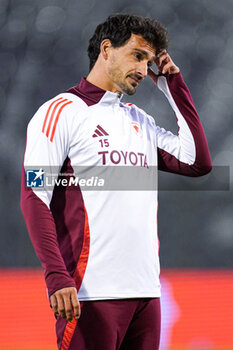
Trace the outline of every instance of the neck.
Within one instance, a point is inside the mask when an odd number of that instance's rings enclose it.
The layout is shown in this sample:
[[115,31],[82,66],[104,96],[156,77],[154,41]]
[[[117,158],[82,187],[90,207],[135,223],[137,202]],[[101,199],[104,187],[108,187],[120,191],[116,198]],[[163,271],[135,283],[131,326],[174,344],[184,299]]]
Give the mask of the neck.
[[89,73],[86,79],[87,81],[100,88],[104,90],[118,93],[120,92],[115,88],[113,83],[112,81],[107,74],[104,68],[103,67],[103,63],[102,65],[97,61],[92,69]]

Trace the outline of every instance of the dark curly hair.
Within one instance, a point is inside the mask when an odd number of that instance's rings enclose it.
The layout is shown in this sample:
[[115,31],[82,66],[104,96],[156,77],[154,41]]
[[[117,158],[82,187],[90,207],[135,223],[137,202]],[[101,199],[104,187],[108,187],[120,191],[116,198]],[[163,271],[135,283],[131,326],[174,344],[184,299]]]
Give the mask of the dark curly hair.
[[135,34],[140,35],[149,43],[155,48],[157,54],[164,49],[166,49],[168,44],[167,31],[158,21],[145,17],[127,14],[114,14],[108,17],[106,21],[98,25],[93,35],[89,41],[88,51],[88,55],[90,60],[90,70],[92,69],[99,55],[101,42],[105,39],[109,39],[113,47],[119,47],[124,45],[130,38],[131,34]]

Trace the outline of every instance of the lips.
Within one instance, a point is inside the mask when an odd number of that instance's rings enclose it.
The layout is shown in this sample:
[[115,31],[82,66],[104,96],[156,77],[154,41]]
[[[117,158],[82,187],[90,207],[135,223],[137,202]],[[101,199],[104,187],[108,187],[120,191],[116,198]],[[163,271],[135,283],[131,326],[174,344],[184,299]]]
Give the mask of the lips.
[[130,77],[132,81],[133,80],[136,84],[139,84],[139,82],[136,78],[132,77]]
[[140,83],[141,79],[142,78],[137,76],[133,75],[128,76],[130,77],[132,81],[138,85]]

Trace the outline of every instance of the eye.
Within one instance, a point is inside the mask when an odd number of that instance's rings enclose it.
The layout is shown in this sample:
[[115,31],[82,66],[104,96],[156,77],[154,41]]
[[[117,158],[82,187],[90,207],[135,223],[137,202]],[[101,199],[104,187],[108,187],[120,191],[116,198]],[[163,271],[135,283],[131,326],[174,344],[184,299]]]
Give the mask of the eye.
[[139,62],[142,58],[140,53],[134,53],[134,56]]

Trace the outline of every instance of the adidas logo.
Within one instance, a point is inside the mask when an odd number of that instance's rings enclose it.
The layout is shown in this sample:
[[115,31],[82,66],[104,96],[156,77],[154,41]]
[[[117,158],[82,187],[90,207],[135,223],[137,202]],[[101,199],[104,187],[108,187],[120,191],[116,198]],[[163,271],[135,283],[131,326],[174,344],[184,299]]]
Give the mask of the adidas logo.
[[92,137],[105,136],[109,136],[109,134],[99,125],[97,125],[96,130],[95,130],[93,135],[92,136]]

